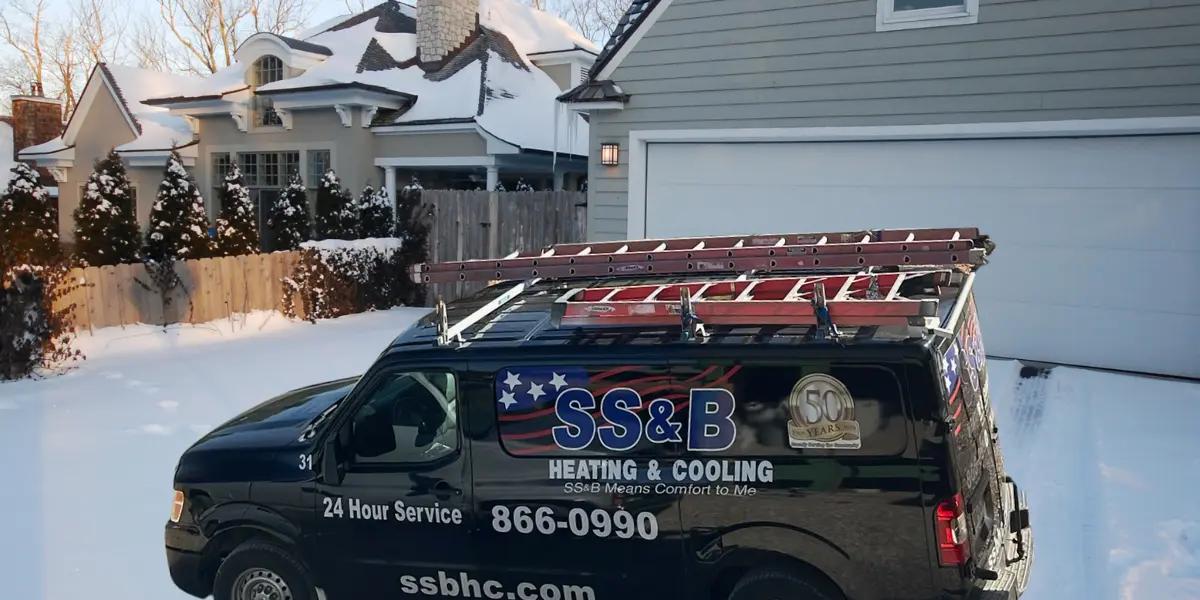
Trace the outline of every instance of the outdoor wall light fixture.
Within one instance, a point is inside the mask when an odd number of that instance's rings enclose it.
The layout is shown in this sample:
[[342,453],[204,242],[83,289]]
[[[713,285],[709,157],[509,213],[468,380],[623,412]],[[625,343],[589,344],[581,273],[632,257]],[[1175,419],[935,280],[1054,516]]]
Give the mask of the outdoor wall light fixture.
[[601,165],[609,167],[614,167],[619,165],[620,145],[616,143],[601,143]]

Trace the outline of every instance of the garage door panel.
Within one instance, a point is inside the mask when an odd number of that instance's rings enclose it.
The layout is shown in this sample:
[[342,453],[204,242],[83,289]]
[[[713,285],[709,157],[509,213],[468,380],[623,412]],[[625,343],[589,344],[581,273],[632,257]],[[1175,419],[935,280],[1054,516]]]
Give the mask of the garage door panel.
[[1195,315],[1197,299],[1200,295],[1200,267],[1196,262],[1196,254],[1175,251],[1132,252],[1124,250],[1101,250],[1010,245],[999,248],[979,279],[980,290],[999,300],[1016,301],[1030,298],[1036,292],[1037,304],[1128,310],[1135,299],[1147,310]]
[[979,302],[986,348],[989,355],[1049,362],[1093,366],[1139,372],[1197,377],[1197,348],[1187,335],[1163,335],[1163,324],[1182,332],[1200,332],[1200,316],[1117,310],[1087,309],[1064,306],[1043,306],[1034,304],[999,301],[988,297],[985,290],[980,290]]
[[[988,318],[1005,331],[1000,340],[989,334],[993,349],[1002,354],[1076,364],[1200,376],[1200,360],[1187,351],[1200,332],[1200,237],[1195,230],[1200,223],[1200,135],[1151,137],[768,144],[651,144],[648,149],[645,224],[649,237],[875,228],[979,226],[996,240],[1000,247],[980,282],[980,296],[1006,308]],[[1125,348],[1113,349],[1111,337],[1119,333]],[[1030,331],[1052,340],[1032,343]]]

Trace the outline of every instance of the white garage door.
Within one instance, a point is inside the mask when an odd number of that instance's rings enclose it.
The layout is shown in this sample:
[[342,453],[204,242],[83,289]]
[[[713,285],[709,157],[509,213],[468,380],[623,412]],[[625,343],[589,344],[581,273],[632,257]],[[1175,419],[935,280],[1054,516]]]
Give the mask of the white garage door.
[[1130,137],[802,143],[650,143],[647,150],[645,226],[648,237],[909,227],[979,226],[998,243],[998,251],[977,282],[989,353],[1000,356],[1200,378],[1200,135]]

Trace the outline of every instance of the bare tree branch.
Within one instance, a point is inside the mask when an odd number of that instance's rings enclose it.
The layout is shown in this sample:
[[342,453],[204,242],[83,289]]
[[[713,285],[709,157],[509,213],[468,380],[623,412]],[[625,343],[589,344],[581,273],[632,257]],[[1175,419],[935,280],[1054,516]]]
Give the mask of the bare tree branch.
[[[0,9],[0,33],[4,42],[20,56],[24,64],[27,79],[26,83],[35,85],[39,90],[43,88],[45,76],[45,60],[42,35],[46,0],[33,0],[31,4],[26,0],[12,0]],[[24,94],[30,92],[21,85]]]

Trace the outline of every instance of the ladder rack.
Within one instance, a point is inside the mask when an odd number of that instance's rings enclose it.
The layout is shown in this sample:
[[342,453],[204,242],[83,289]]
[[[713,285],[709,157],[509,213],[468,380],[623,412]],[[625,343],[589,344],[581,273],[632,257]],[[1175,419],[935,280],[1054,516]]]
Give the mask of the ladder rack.
[[537,252],[513,253],[503,258],[416,265],[411,274],[415,282],[442,283],[461,281],[522,280],[541,278],[600,277],[734,272],[813,271],[875,267],[965,266],[971,268],[984,264],[993,247],[990,240],[975,228],[880,230],[871,231],[702,237],[611,242],[559,244]]

